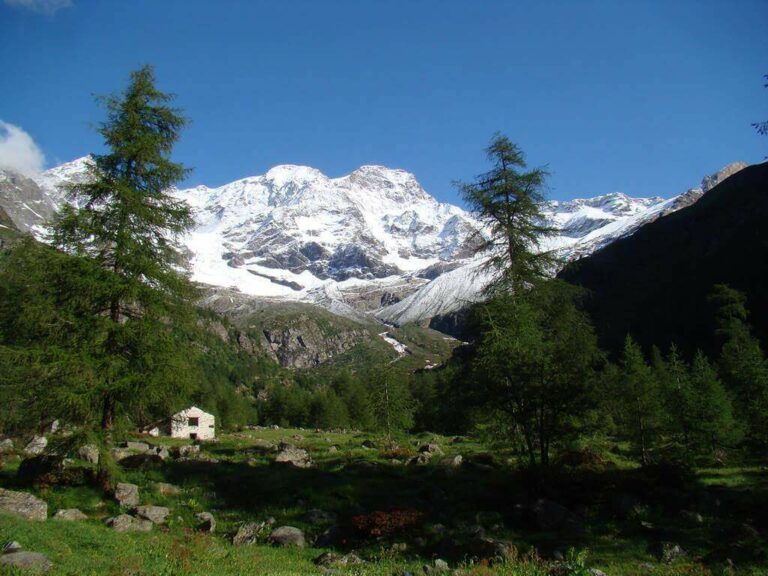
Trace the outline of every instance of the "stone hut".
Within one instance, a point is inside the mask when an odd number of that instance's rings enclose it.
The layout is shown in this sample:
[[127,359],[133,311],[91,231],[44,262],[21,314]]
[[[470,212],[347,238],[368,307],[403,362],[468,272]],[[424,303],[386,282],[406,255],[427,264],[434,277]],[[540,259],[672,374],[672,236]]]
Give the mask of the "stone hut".
[[169,420],[158,425],[154,426],[146,431],[149,435],[154,436],[166,435],[176,438],[206,440],[215,439],[215,417],[197,407],[193,406],[174,414]]

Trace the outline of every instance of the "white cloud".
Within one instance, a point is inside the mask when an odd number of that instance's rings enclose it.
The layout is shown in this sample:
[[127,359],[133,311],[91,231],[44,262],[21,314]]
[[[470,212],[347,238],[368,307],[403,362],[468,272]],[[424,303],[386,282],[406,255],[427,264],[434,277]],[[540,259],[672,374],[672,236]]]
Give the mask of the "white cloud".
[[22,8],[49,15],[52,15],[60,9],[71,7],[73,4],[72,0],[4,0],[4,3],[8,6],[16,8]]
[[43,169],[45,158],[43,153],[29,134],[19,127],[0,120],[0,168],[21,173],[25,175],[34,175]]

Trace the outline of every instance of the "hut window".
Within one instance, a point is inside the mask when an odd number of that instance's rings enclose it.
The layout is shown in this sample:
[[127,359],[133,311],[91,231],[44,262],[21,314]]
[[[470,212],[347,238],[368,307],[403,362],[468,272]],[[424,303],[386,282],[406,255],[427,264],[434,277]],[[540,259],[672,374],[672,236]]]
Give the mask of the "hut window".
[[197,427],[199,423],[199,418],[197,417],[190,417],[188,420],[188,425],[192,427]]

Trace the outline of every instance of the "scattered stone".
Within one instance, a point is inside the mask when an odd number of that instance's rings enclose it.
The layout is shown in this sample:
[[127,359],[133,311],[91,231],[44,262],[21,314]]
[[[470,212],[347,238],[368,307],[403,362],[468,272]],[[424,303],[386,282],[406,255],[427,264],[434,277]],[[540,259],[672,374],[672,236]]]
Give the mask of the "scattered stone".
[[83,512],[78,509],[61,509],[54,514],[53,518],[56,519],[68,521],[79,521],[86,520],[89,518]]
[[403,553],[407,552],[408,548],[408,544],[404,542],[395,542],[397,543],[393,543],[390,549],[392,552],[399,553]]
[[242,545],[247,545],[256,543],[266,530],[274,521],[267,520],[267,521],[258,523],[250,522],[242,524],[233,538],[233,545],[239,546]]
[[588,570],[591,575],[592,576],[607,576],[604,572],[596,568],[591,568]]
[[117,532],[147,532],[152,530],[153,524],[151,521],[145,519],[139,518],[125,514],[121,514],[117,516],[107,519],[106,524]]
[[167,496],[178,496],[181,492],[181,488],[173,484],[161,482],[156,482],[154,486],[156,490],[160,495]]
[[322,533],[315,541],[314,546],[321,548],[336,546],[340,541],[343,534],[338,526],[331,526]]
[[513,558],[516,554],[516,548],[512,543],[507,541],[497,540],[480,535],[470,540],[469,547],[470,554],[480,560],[505,560]]
[[150,449],[150,445],[144,442],[140,442],[128,441],[125,446],[129,450],[141,452],[148,452]]
[[329,453],[337,453],[339,449],[338,448],[337,446],[333,445],[328,448]]
[[119,463],[123,468],[133,470],[138,470],[157,469],[162,467],[163,463],[163,459],[156,454],[149,452],[132,454],[122,458]]
[[115,498],[121,507],[133,507],[138,506],[140,501],[139,496],[139,488],[137,485],[129,483],[118,483],[114,495]]
[[207,512],[202,512],[195,515],[196,518],[200,523],[198,527],[199,530],[211,533],[215,532],[216,528],[216,522],[214,517],[211,513]]
[[18,551],[11,553],[3,554],[0,558],[0,566],[7,567],[14,569],[19,569],[30,572],[37,573],[44,573],[48,571],[52,568],[53,564],[45,555],[36,552]]
[[32,484],[36,486],[67,483],[70,479],[74,479],[77,475],[76,473],[68,473],[65,469],[64,460],[61,456],[49,454],[42,454],[26,458],[21,463],[17,471],[17,477],[26,484]]
[[372,449],[376,448],[376,444],[371,440],[370,441],[369,439],[362,442],[361,447],[365,449]]
[[539,530],[547,531],[560,528],[570,513],[568,509],[557,503],[546,499],[539,499],[532,508],[534,519],[536,526]]
[[441,465],[453,468],[458,468],[462,466],[463,460],[463,456],[457,454],[456,456],[445,458],[440,461]]
[[333,513],[318,509],[311,509],[305,514],[305,518],[308,523],[315,525],[331,524],[335,523],[337,519],[337,515]]
[[150,448],[150,453],[164,461],[170,457],[170,452],[166,447],[162,446],[158,446]]
[[28,454],[33,456],[40,455],[44,451],[47,446],[48,442],[46,437],[44,436],[35,435],[32,439],[26,446],[23,451]]
[[438,558],[434,562],[434,566],[425,565],[423,569],[425,574],[429,575],[434,574],[439,574],[446,573],[450,571],[449,565],[443,560]]
[[2,554],[8,554],[20,551],[23,547],[16,541],[10,541],[4,545],[2,550]]
[[170,510],[166,507],[150,505],[145,505],[136,507],[136,515],[140,518],[148,520],[154,524],[164,524],[170,512]]
[[290,526],[282,526],[272,531],[269,537],[269,540],[272,544],[283,547],[293,546],[304,547],[306,543],[304,533],[297,528]]
[[15,452],[15,448],[13,440],[9,438],[5,438],[7,439],[0,440],[0,454],[7,454]]
[[334,552],[325,552],[313,560],[314,564],[323,567],[328,568],[352,565],[356,565],[364,563],[364,562],[358,555],[353,552],[345,555],[340,555]]
[[292,438],[293,440],[299,442],[304,440],[305,438],[304,436],[299,434],[296,434],[292,436]]
[[704,520],[703,516],[699,513],[692,511],[688,510],[684,510],[680,512],[682,517],[683,518],[690,523],[695,524],[703,524]]
[[275,449],[274,443],[264,439],[255,439],[252,444],[253,448],[260,450],[267,451],[271,451]]
[[312,464],[309,454],[306,450],[282,443],[280,444],[280,450],[275,459],[275,463],[285,463],[300,468],[309,468]]
[[444,453],[437,443],[429,443],[422,445],[419,449],[419,453],[427,453],[431,455],[443,455]]
[[28,493],[8,490],[0,488],[0,512],[11,514],[28,520],[43,521],[47,519],[48,506],[46,502]]
[[649,547],[649,552],[661,562],[667,564],[672,562],[687,555],[685,551],[679,545],[672,542],[659,542]]
[[183,457],[189,457],[194,455],[198,455],[200,452],[200,445],[187,445],[185,446],[179,446],[176,450],[177,455]]
[[93,444],[85,444],[78,449],[78,457],[85,461],[95,465],[99,463],[99,450],[97,446]]

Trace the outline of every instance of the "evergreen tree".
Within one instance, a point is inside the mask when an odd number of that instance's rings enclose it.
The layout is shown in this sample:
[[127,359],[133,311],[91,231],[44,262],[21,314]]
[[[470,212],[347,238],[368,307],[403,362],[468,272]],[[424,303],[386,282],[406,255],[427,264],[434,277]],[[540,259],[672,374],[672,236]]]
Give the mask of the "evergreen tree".
[[74,206],[66,206],[54,222],[53,244],[69,253],[95,262],[106,276],[98,279],[98,290],[107,293],[92,314],[101,320],[99,328],[92,336],[91,347],[95,362],[93,382],[87,394],[98,397],[101,404],[100,424],[105,442],[110,444],[116,419],[122,416],[141,421],[167,411],[193,379],[184,360],[185,336],[180,327],[190,320],[189,300],[193,294],[192,287],[181,273],[177,239],[193,224],[187,203],[173,197],[168,191],[188,173],[183,166],[170,160],[170,155],[186,120],[168,104],[172,97],[157,90],[152,68],[147,66],[131,74],[129,85],[123,93],[105,98],[108,119],[98,128],[105,141],[107,153],[93,156],[86,180],[70,187],[69,194]]
[[388,367],[378,367],[371,370],[368,376],[376,428],[384,432],[390,441],[394,432],[408,431],[413,425],[413,418],[415,407],[404,375],[400,374]]
[[574,305],[575,289],[559,281],[549,281],[514,298],[509,294],[497,296],[477,308],[481,334],[472,363],[474,379],[478,382],[484,405],[493,411],[505,413],[509,418],[507,429],[520,431],[530,463],[548,465],[551,446],[577,433],[586,414],[595,403],[595,368],[602,360],[589,319]]
[[310,419],[312,426],[323,429],[346,428],[349,424],[349,417],[346,406],[344,403],[332,389],[327,391],[320,391],[313,396],[310,406]]
[[619,419],[638,453],[643,464],[650,463],[650,452],[657,442],[662,423],[663,413],[658,387],[651,368],[647,364],[640,348],[628,334],[620,361],[619,381],[616,387],[616,393],[621,401]]
[[691,447],[691,430],[695,423],[694,399],[688,372],[689,368],[680,356],[676,347],[673,343],[668,354],[666,360],[654,354],[653,368],[655,380],[659,385],[667,418],[664,426],[678,443],[688,451]]
[[374,428],[375,422],[375,417],[372,402],[368,391],[363,383],[356,377],[344,372],[336,377],[333,384],[334,389],[343,401],[346,407],[350,425],[358,429],[365,430],[370,430]]
[[690,377],[692,395],[693,413],[691,429],[692,443],[699,452],[708,452],[713,453],[717,448],[732,445],[739,437],[739,428],[734,418],[730,399],[716,372],[702,352],[698,351],[691,366]]
[[526,171],[526,164],[522,150],[505,136],[497,133],[486,150],[487,156],[493,166],[490,171],[477,177],[475,182],[460,184],[462,195],[467,204],[487,223],[490,234],[487,238],[478,232],[477,238],[477,251],[491,255],[487,266],[494,271],[494,279],[488,288],[489,292],[510,290],[518,294],[525,286],[533,283],[545,276],[552,270],[555,260],[551,252],[539,252],[542,240],[556,231],[546,225],[543,216],[541,206],[544,199],[543,190],[547,173],[542,167]]
[[718,362],[719,373],[727,388],[734,397],[735,411],[746,426],[746,438],[756,449],[761,450],[768,446],[768,364],[759,342],[752,334],[747,320],[748,312],[744,295],[725,285],[717,285],[713,289],[710,299],[717,307],[716,319],[718,327],[717,333],[721,340],[722,346]]

